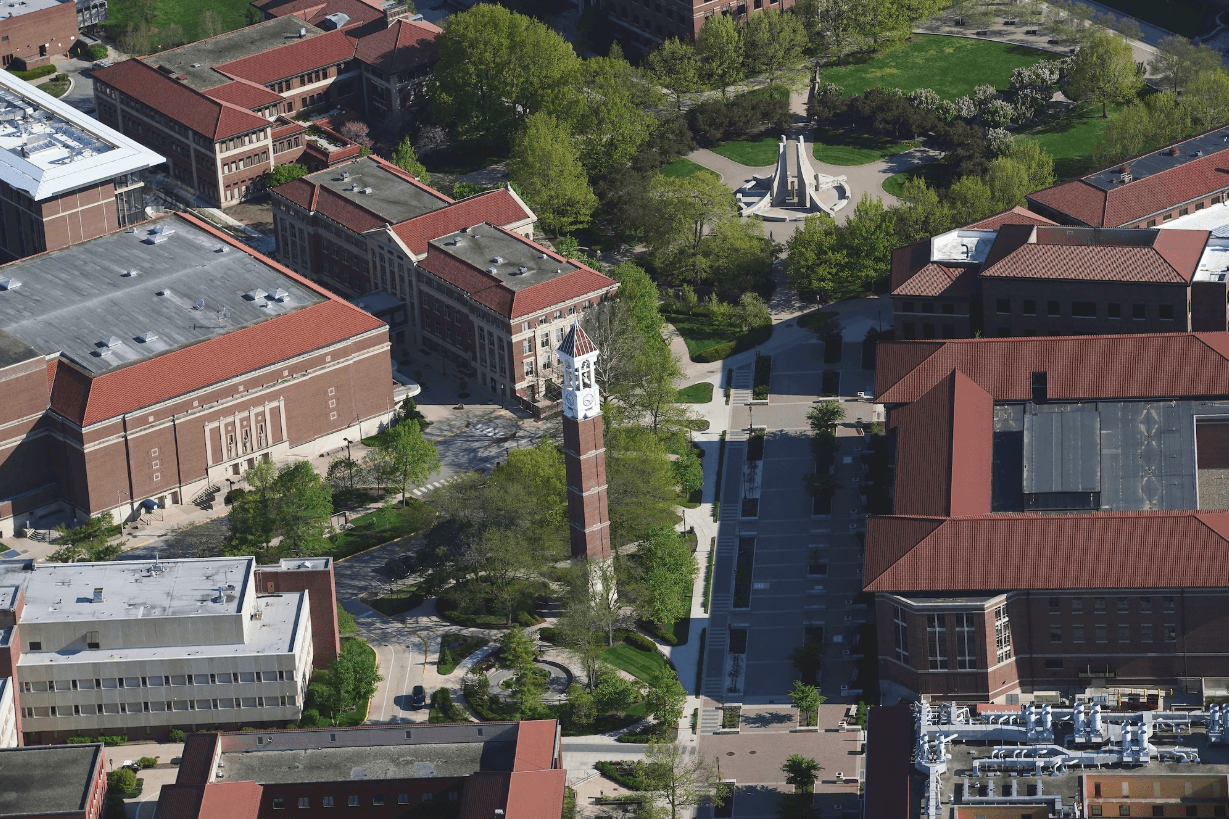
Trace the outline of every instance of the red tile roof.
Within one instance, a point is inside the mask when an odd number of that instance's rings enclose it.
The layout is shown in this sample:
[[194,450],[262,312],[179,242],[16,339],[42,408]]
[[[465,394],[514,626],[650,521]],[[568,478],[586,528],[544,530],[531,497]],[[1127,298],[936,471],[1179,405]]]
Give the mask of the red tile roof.
[[187,785],[175,784],[168,784],[161,787],[154,814],[154,819],[198,819],[205,790],[208,785],[202,784]]
[[416,256],[428,253],[428,242],[459,230],[486,222],[500,226],[508,226],[533,218],[533,214],[505,187],[457,201],[446,208],[428,213],[393,226],[394,232]]
[[512,774],[505,771],[478,771],[466,778],[462,791],[458,819],[493,819],[496,810],[505,810],[508,802],[508,792]]
[[550,770],[554,767],[555,749],[558,723],[555,719],[543,720],[521,721],[518,725],[513,771],[529,771]]
[[872,706],[867,713],[867,730],[864,816],[880,819],[910,819],[916,812],[916,795],[912,788],[915,776],[913,762],[914,717],[910,705]]
[[966,229],[996,230],[1006,224],[1043,225],[1056,225],[1053,221],[1039,214],[1033,213],[1021,207],[1017,206],[1008,210],[967,225]]
[[937,298],[963,298],[972,295],[976,284],[977,272],[975,268],[958,268],[948,267],[938,263],[928,263],[892,291],[891,295]]
[[338,30],[273,48],[265,52],[216,66],[215,70],[237,79],[242,78],[260,84],[264,84],[350,60],[354,55],[354,41],[348,38],[345,32]]
[[192,733],[186,738],[176,778],[176,784],[206,784],[211,781],[214,759],[218,752],[220,737],[215,733]]
[[958,340],[942,342],[885,342],[877,347],[876,400],[882,403],[907,403],[917,400],[954,369],[959,369],[997,401],[1032,400],[1032,372],[1048,372],[1048,398],[1070,400],[1139,397],[1164,397],[1225,394],[1229,389],[1229,332]]
[[268,126],[268,120],[234,104],[213,99],[173,79],[139,60],[130,59],[109,67],[95,70],[92,77],[138,100],[162,114],[211,139],[218,140]]
[[437,62],[439,55],[434,38],[444,30],[430,23],[402,19],[394,22],[389,28],[363,36],[358,42],[355,54],[356,59],[387,74],[395,74]]
[[294,0],[278,3],[274,0],[252,4],[274,17],[296,16],[314,25],[319,25],[327,16],[337,13],[345,13],[350,19],[345,27],[346,29],[384,19],[383,13],[373,6],[357,0]]
[[449,253],[447,249],[432,241],[429,245],[427,256],[420,262],[419,266],[458,287],[474,299],[501,315],[513,319],[540,312],[550,307],[614,288],[617,284],[614,280],[576,261],[567,259],[543,247],[537,246],[517,234],[489,224],[515,240],[533,246],[536,252],[541,252],[558,262],[569,262],[580,269],[518,291],[509,288],[496,277],[479,270]]
[[541,819],[558,816],[562,811],[567,772],[563,769],[537,771],[513,772],[510,777],[505,819]]
[[1071,515],[1001,514],[949,518],[873,517],[867,520],[865,590],[875,592],[981,592],[1006,589],[1055,589],[1192,587],[1229,587],[1229,512],[1151,511],[1147,512],[1097,512]]
[[917,400],[891,412],[891,426],[898,428],[895,498],[894,510],[897,515],[966,515],[990,512],[993,432],[993,401],[989,395],[961,372],[954,370]]
[[572,326],[558,347],[558,353],[574,357],[597,352],[597,348],[581,328],[578,322],[574,321]]
[[189,214],[179,213],[181,217],[323,296],[325,300],[235,331],[100,374],[92,380],[66,363],[58,368],[51,401],[52,409],[75,424],[87,426],[143,407],[180,396],[311,351],[338,344],[370,332],[387,331],[387,326],[381,321],[267,258]]
[[1038,227],[1029,228],[1007,227],[1002,229],[979,275],[991,277],[1188,284],[1194,275],[1209,236],[1209,231],[1183,230],[1131,231],[1130,239],[1137,244],[1120,243],[1126,236],[1101,235],[1096,231],[1084,228]]
[[198,819],[257,819],[263,787],[253,781],[237,781],[234,782],[211,783],[205,786]]
[[245,80],[236,80],[209,89],[203,92],[206,96],[221,101],[230,103],[249,110],[278,103],[282,100],[281,96],[265,87]]

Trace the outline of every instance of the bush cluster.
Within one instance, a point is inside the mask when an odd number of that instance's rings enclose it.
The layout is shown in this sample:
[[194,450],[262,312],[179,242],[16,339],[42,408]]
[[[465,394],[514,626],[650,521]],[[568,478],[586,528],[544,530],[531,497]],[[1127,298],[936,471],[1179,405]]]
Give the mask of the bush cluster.
[[688,124],[697,142],[704,147],[764,130],[784,130],[792,120],[788,101],[772,97],[743,93],[727,100],[715,99],[705,100],[688,111]]
[[23,71],[21,70],[8,69],[10,73],[23,80],[28,81],[50,75],[56,73],[57,69],[55,65],[47,65],[37,68]]

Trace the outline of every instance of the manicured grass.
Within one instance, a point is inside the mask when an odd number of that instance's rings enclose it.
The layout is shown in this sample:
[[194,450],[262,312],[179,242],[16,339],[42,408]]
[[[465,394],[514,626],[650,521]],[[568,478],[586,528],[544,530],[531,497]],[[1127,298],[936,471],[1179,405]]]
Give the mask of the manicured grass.
[[834,165],[863,165],[909,150],[916,146],[909,142],[898,142],[884,138],[817,129],[814,135],[813,156],[819,161]]
[[1138,19],[1177,33],[1189,38],[1200,35],[1204,29],[1204,11],[1195,3],[1188,0],[1167,0],[1163,3],[1156,0],[1100,0],[1103,4]]
[[[441,641],[441,652],[446,644],[452,661],[446,663],[442,660],[438,660],[437,669],[439,674],[446,675],[452,672],[460,662],[489,643],[486,637],[479,635],[469,635],[457,633],[450,633],[444,635]],[[457,644],[454,648],[453,643]]]
[[677,403],[708,403],[712,401],[714,387],[712,383],[708,382],[700,382],[678,390]]
[[733,161],[749,167],[759,167],[772,165],[777,162],[779,138],[779,134],[762,137],[756,140],[741,140],[728,142],[711,148],[713,152]]
[[372,547],[408,536],[433,524],[436,514],[435,510],[427,504],[412,497],[407,497],[405,507],[399,502],[352,519],[352,528],[338,533],[330,538],[332,546],[327,553],[335,559],[340,559]]
[[1043,122],[1020,132],[1017,138],[1031,138],[1040,143],[1041,147],[1053,156],[1055,161],[1055,176],[1060,181],[1084,174],[1094,169],[1092,155],[1098,142],[1104,138],[1107,125],[1120,109],[1112,107],[1110,111],[1110,119],[1102,119],[1100,106],[1085,104],[1076,106],[1060,115],[1048,118]]
[[701,357],[707,352],[721,345],[725,345],[729,348],[721,350],[718,358],[724,358],[737,352],[741,352],[767,340],[771,333],[773,326],[769,325],[753,328],[745,333],[739,332],[739,328],[717,325],[706,315],[696,314],[692,315],[670,314],[665,316],[666,320],[676,328],[686,344],[692,361],[717,360],[717,358]]
[[[247,16],[250,6],[246,0],[158,0],[156,7],[157,11],[154,21],[154,28],[161,29],[171,24],[180,25],[188,42],[199,39],[198,29],[202,12],[210,8],[218,14],[227,31],[247,26]],[[130,0],[120,0],[110,4],[107,21],[102,25],[113,36],[119,36],[129,23],[136,22],[136,4]]]
[[374,600],[370,602],[371,608],[387,616],[391,616],[405,612],[417,607],[423,603],[426,598],[418,589],[418,585],[409,585]]
[[837,83],[848,94],[860,94],[872,87],[899,88],[907,93],[922,87],[933,88],[942,98],[952,100],[970,94],[976,86],[989,83],[1001,89],[1008,86],[1012,70],[1055,56],[1046,52],[1002,43],[937,35],[916,35],[911,41],[881,54],[864,63],[824,69],[821,73],[821,81]]
[[902,193],[905,182],[911,178],[920,177],[926,180],[932,188],[943,187],[947,185],[950,180],[947,179],[948,167],[940,163],[933,162],[914,169],[898,173],[891,176],[883,182],[883,190],[891,195],[899,197]]
[[614,666],[646,682],[652,682],[660,674],[668,669],[665,659],[657,652],[647,652],[624,643],[620,643],[606,649],[603,654],[605,660]]
[[66,76],[63,80],[55,79],[49,81],[39,86],[39,89],[57,98],[61,97],[68,91],[70,84],[69,80]]
[[708,173],[712,174],[715,173],[693,161],[686,158],[680,158],[660,168],[660,173],[664,176],[673,178],[688,177],[698,173]]

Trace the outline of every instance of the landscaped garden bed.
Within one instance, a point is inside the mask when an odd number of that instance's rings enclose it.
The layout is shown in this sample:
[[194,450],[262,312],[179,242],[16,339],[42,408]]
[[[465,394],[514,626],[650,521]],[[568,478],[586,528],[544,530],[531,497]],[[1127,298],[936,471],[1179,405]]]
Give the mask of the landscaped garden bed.
[[689,356],[693,362],[708,363],[724,359],[739,352],[751,349],[767,340],[772,332],[772,324],[766,324],[743,331],[737,325],[716,323],[709,316],[702,314],[663,313],[663,318],[677,329],[687,347]]
[[736,609],[745,609],[750,607],[751,598],[755,543],[755,537],[739,537],[732,607]]
[[678,390],[676,401],[679,403],[694,403],[699,404],[712,402],[714,388],[712,383],[708,382],[699,382]]
[[830,368],[824,370],[821,377],[821,396],[830,397],[839,395],[840,375],[839,371]]
[[420,592],[417,584],[410,584],[389,593],[369,602],[370,607],[386,616],[393,616],[416,608],[426,600],[425,595]]
[[442,636],[437,665],[437,672],[441,675],[446,675],[452,673],[460,662],[475,652],[489,644],[488,638],[480,635],[469,635],[461,633],[449,633]]
[[840,363],[843,349],[843,338],[839,332],[834,332],[824,337],[824,363]]
[[770,393],[770,383],[772,364],[772,357],[768,355],[756,356],[753,386],[753,400],[768,401]]

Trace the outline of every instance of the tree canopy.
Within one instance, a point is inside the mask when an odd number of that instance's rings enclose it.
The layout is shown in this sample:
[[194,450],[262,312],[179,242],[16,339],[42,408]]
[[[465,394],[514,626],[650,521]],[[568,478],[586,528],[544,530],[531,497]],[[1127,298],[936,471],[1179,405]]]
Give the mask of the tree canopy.
[[579,151],[566,125],[550,113],[538,112],[529,117],[515,139],[509,164],[509,175],[538,217],[542,228],[554,236],[586,226],[598,203],[579,158]]

